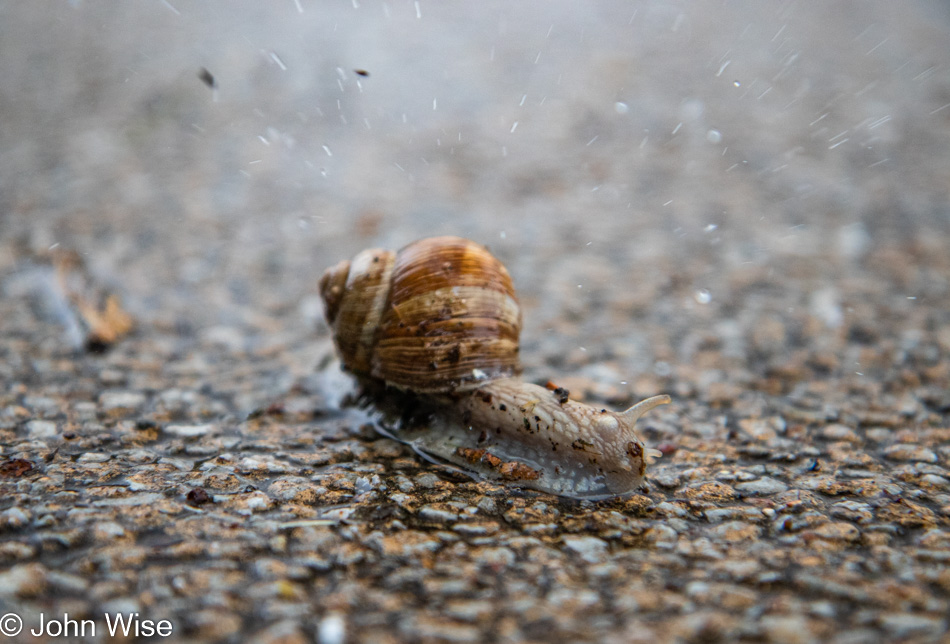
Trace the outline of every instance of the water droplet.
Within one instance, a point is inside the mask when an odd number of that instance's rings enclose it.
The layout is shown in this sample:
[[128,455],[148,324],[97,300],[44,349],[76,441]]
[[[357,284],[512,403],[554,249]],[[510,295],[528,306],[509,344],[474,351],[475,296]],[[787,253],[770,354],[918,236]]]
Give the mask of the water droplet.
[[629,112],[629,107],[626,103],[622,102],[616,102],[614,107],[618,114],[625,114]]
[[712,299],[710,291],[706,289],[699,289],[694,295],[696,301],[701,304],[708,304]]
[[708,224],[704,229],[704,231],[708,233],[709,232],[715,231],[718,227],[718,225],[716,224]]
[[706,138],[709,142],[714,144],[722,142],[722,135],[718,130],[712,129],[707,132]]
[[733,83],[734,87],[738,87],[737,88],[741,86],[741,82],[738,80],[734,80]]

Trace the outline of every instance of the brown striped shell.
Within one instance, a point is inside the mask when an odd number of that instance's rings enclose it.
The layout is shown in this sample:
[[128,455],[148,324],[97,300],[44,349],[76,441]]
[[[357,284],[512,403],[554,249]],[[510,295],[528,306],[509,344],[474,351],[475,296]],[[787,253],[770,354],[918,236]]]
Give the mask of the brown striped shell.
[[357,375],[370,376],[397,387],[425,393],[461,391],[475,388],[491,379],[512,375],[520,371],[519,348],[521,313],[511,279],[505,267],[483,246],[463,238],[447,236],[418,240],[396,252],[378,249],[367,250],[327,270],[319,282],[325,313],[344,366]]

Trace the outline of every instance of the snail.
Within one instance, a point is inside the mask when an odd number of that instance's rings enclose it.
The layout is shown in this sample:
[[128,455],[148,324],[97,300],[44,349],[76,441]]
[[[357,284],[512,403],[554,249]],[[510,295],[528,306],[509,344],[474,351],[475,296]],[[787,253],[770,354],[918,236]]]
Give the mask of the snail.
[[645,468],[661,452],[646,448],[633,429],[640,415],[671,400],[667,395],[653,396],[619,413],[569,400],[567,391],[556,387],[544,387],[520,380],[519,339],[522,315],[509,272],[484,246],[460,237],[433,237],[414,242],[397,251],[369,249],[326,270],[319,285],[328,324],[344,369],[357,376],[366,385],[380,390],[409,392],[425,411],[422,421],[391,429],[394,436],[421,450],[482,476],[567,497],[597,499],[633,493],[642,480]]

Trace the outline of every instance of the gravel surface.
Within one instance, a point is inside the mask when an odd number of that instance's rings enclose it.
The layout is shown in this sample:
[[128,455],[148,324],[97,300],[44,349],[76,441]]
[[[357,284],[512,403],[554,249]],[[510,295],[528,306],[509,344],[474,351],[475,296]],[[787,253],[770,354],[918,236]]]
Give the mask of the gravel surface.
[[[107,641],[108,619],[133,613],[173,631],[155,642],[836,642],[950,642],[950,70],[946,59],[950,12],[940,3],[573,3],[204,2],[101,3],[80,1],[0,4],[0,628],[12,612],[23,619],[22,642],[63,641],[55,632],[32,638],[41,620],[87,620],[86,641]],[[641,436],[665,455],[647,471],[647,486],[631,498],[590,503],[473,480],[376,433],[369,415],[339,405],[353,384],[337,367],[315,286],[322,269],[368,246],[397,247],[430,234],[459,234],[486,244],[508,265],[525,307],[522,353],[527,380],[555,380],[582,400],[619,407],[660,392],[674,399],[641,420]],[[136,323],[109,346],[86,346],[93,323],[80,301],[102,308],[112,292]]]

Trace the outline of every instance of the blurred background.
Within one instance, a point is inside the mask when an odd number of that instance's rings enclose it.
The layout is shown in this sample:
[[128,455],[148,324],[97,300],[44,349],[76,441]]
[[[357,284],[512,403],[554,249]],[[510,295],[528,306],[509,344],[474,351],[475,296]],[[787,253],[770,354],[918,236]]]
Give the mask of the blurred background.
[[[322,269],[368,246],[396,247],[430,234],[463,234],[488,245],[509,265],[526,305],[529,343],[560,324],[556,337],[611,337],[626,320],[672,293],[666,316],[728,301],[723,275],[748,268],[781,284],[789,257],[816,268],[790,297],[828,296],[812,307],[833,319],[840,293],[821,291],[886,247],[940,253],[950,233],[950,68],[947,63],[950,5],[938,2],[575,2],[285,1],[279,2],[168,0],[128,3],[73,1],[0,4],[0,268],[13,271],[26,255],[59,246],[80,251],[92,270],[122,286],[128,307],[141,319],[202,326],[232,323],[266,332],[269,323],[305,325],[319,317],[315,283]],[[932,295],[948,290],[944,274]],[[600,321],[603,309],[620,314]]]

